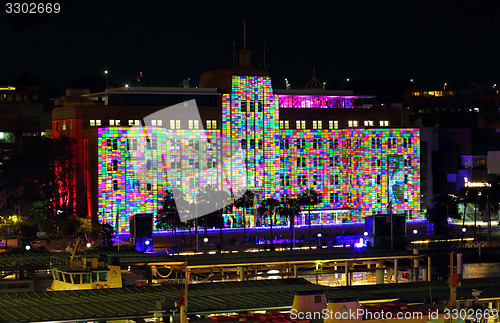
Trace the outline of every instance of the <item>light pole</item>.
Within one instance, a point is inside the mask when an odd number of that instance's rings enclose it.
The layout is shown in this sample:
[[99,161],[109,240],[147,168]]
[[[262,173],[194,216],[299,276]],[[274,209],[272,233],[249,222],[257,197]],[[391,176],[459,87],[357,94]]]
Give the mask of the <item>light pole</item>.
[[108,79],[109,72],[106,68],[106,70],[104,70],[105,78],[106,85],[105,89],[107,90],[109,86]]

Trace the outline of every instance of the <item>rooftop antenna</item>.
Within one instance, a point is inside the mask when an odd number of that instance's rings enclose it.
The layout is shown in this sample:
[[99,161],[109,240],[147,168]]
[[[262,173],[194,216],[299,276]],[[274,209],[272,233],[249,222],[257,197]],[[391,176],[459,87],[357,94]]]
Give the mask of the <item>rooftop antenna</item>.
[[236,43],[237,42],[233,41],[233,68],[237,67],[236,66]]
[[312,74],[313,74],[311,78],[307,84],[305,88],[308,89],[324,89],[323,85],[321,83],[317,78],[315,74],[315,61],[313,60]]
[[243,44],[243,48],[246,49],[246,21],[244,21],[243,24],[243,37],[244,35],[243,39],[244,43]]

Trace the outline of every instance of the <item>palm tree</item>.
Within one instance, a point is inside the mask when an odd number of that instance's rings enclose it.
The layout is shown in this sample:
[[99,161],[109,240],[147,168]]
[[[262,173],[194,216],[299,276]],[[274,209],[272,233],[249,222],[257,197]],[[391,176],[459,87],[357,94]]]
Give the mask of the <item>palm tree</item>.
[[318,204],[319,201],[318,194],[314,189],[306,189],[298,196],[298,200],[300,204],[300,205],[307,206],[308,210],[308,217],[309,239],[309,248],[312,249],[312,244],[311,223],[311,217],[310,213],[311,209],[311,206]]
[[281,202],[281,206],[280,211],[281,214],[287,216],[290,220],[290,244],[292,247],[295,240],[295,233],[294,229],[295,219],[295,215],[300,213],[301,211],[299,203],[297,199],[289,197],[285,197]]
[[[244,240],[246,244],[246,213],[247,209],[252,208],[254,205],[254,198],[255,196],[253,192],[249,190],[246,190],[243,194],[239,194],[240,198],[236,201],[235,206],[238,208],[243,208],[243,214],[244,234]],[[241,190],[240,193],[242,193]]]
[[205,204],[209,213],[205,214],[205,236],[207,228],[209,222],[215,226],[219,226],[220,230],[220,243],[222,246],[223,235],[223,231],[222,229],[224,225],[223,218],[223,214],[225,207],[231,204],[231,199],[229,193],[222,190],[216,190],[212,185],[207,185],[198,193],[197,197],[199,205]]
[[272,232],[274,214],[278,212],[280,208],[280,201],[274,198],[269,198],[262,200],[258,209],[257,208],[257,213],[261,216],[266,216],[264,215],[268,214],[270,218],[270,229],[271,239],[270,246],[272,252],[274,250],[273,241],[274,240],[273,235],[273,230]]
[[162,208],[158,210],[158,216],[156,224],[157,228],[162,230],[166,230],[171,229],[173,237],[173,245],[176,246],[176,228],[179,226],[180,220],[179,214],[186,211],[186,205],[184,197],[181,191],[174,189],[172,190],[167,190],[163,199],[162,204]]

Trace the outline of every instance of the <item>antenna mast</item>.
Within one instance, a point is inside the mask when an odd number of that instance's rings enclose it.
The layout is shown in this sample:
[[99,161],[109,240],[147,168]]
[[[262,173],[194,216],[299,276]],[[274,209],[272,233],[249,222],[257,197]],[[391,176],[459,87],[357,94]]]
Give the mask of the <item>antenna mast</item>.
[[246,49],[246,21],[244,21],[243,24],[243,38],[244,42],[243,44],[243,48]]

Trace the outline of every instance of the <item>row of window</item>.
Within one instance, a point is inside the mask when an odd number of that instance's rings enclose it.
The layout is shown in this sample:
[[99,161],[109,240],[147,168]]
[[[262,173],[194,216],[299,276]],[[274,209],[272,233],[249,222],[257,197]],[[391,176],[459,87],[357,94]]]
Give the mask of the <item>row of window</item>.
[[[340,144],[339,139],[332,139],[314,138],[311,143],[313,149],[322,149],[323,147],[327,147],[330,149],[339,149]],[[389,149],[396,148],[401,141],[401,146],[404,148],[411,148],[413,144],[412,138],[405,137],[401,139],[394,137],[389,137],[387,140],[387,145]],[[346,139],[345,144],[346,148],[354,148],[359,149],[362,147],[363,143],[362,139],[358,138],[359,139]],[[306,149],[310,148],[311,144],[308,144],[309,141],[303,138],[298,138],[300,139],[296,139],[297,147],[299,149]],[[291,149],[290,139],[283,139],[279,141],[280,149],[285,150]],[[371,144],[373,149],[377,148],[380,149],[382,148],[382,142],[380,138],[372,138]],[[246,139],[241,139],[242,146],[246,147],[244,144]]]
[[99,272],[85,273],[79,274],[81,273],[74,274],[66,273],[58,271],[53,271],[53,276],[54,280],[55,280],[71,284],[88,284],[92,282],[107,282],[108,278],[107,276],[107,272]]
[[[187,129],[200,129],[200,120],[188,120]],[[169,120],[169,129],[181,129],[181,120]],[[210,129],[213,130],[217,129],[217,120],[206,120],[206,129]],[[121,120],[115,119],[109,119],[109,126],[121,126]],[[150,123],[151,126],[155,126],[162,127],[163,125],[163,120],[151,120]],[[102,126],[102,120],[97,119],[89,121],[90,126]],[[128,126],[141,126],[141,121],[136,119],[137,120],[128,120]]]
[[[328,123],[328,129],[332,130],[339,129],[339,120],[330,120]],[[312,129],[323,129],[323,120],[312,120]],[[296,120],[296,124],[295,129],[306,129],[306,124],[307,124],[306,120]],[[279,125],[280,129],[290,129],[290,124],[289,120],[280,120]],[[348,120],[347,127],[359,127],[358,120]],[[375,123],[373,120],[365,120],[363,123],[365,127],[373,127]],[[389,127],[389,120],[380,120],[378,124],[381,127]]]
[[[338,174],[326,176],[322,175],[312,175],[311,180],[311,185],[318,185],[319,182],[323,180],[321,179],[329,177],[329,185],[333,186],[336,185],[340,185],[341,181]],[[281,186],[286,187],[290,187],[291,181],[291,177],[288,175],[281,175],[280,180]],[[307,176],[303,174],[297,176],[297,185],[307,185]],[[377,175],[373,177],[375,183],[379,185],[382,183],[382,175]],[[408,174],[404,174],[404,184],[409,184],[409,179]],[[351,178],[348,178],[346,182],[351,183]]]
[[30,95],[24,95],[16,94],[18,95],[8,94],[4,94],[0,95],[0,101],[16,101],[23,102],[32,100],[33,101],[37,101],[39,98],[39,96],[35,94],[35,95],[28,96]]
[[[311,146],[305,138],[297,138],[297,149],[301,149],[304,150],[309,148],[316,149],[320,149],[328,147],[331,150],[340,148],[340,141],[338,138],[334,139],[313,138]],[[412,138],[405,137],[400,140],[394,136],[387,139],[387,144],[390,149],[396,148],[400,141],[403,148],[411,148],[413,145]],[[263,148],[263,140],[247,139],[241,139],[240,141],[242,149],[246,149]],[[352,140],[347,138],[345,145],[348,149],[352,148],[361,149],[363,142],[360,138]],[[138,150],[138,139],[134,138],[126,140],[126,150]],[[145,150],[157,150],[157,139],[153,138],[151,139],[147,138],[145,144]],[[118,138],[109,139],[105,141],[107,147],[112,147],[112,150],[118,150]],[[290,139],[283,139],[279,141],[280,150],[287,150],[291,148]],[[377,148],[382,149],[381,138],[372,138],[371,144],[373,149]],[[200,141],[193,139],[189,139],[189,146],[195,149],[200,149]],[[170,143],[172,147],[181,147],[181,141],[177,139],[172,139]]]

